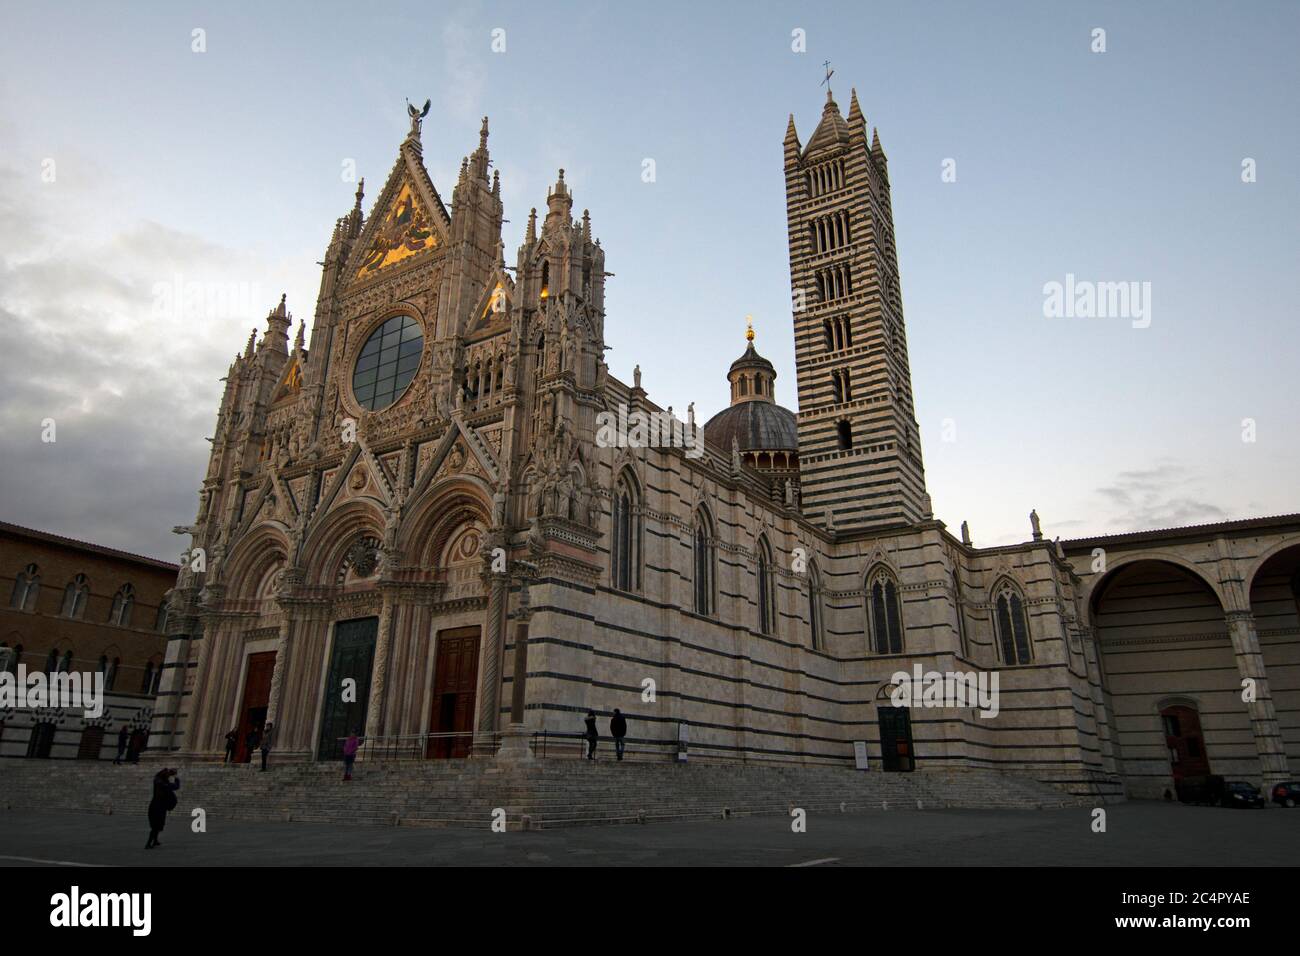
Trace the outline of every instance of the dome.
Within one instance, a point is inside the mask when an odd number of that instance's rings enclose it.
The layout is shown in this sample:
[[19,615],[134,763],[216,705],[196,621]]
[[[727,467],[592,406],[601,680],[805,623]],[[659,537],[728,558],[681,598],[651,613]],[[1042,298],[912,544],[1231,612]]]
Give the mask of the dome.
[[705,440],[727,453],[731,451],[733,438],[745,463],[762,471],[777,470],[786,471],[797,467],[798,436],[796,416],[789,410],[776,404],[774,398],[774,382],[777,374],[773,365],[756,351],[754,344],[755,334],[750,320],[746,333],[747,345],[745,351],[731,366],[727,375],[731,390],[731,405],[704,424]]
[[704,432],[707,441],[726,451],[730,450],[734,435],[740,451],[798,451],[798,441],[796,417],[793,412],[772,402],[762,401],[746,401],[730,406],[706,421]]

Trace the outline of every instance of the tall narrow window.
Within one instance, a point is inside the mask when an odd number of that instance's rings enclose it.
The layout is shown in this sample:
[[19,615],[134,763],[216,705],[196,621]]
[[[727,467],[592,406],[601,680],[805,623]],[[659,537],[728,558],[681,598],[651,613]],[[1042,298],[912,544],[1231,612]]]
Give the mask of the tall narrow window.
[[83,617],[89,592],[88,582],[84,574],[79,574],[65,587],[65,592],[62,611],[63,616],[70,618],[78,619]]
[[841,420],[836,424],[838,445],[840,450],[848,450],[853,448],[852,428],[851,424],[846,420]]
[[29,611],[34,611],[40,586],[40,578],[38,566],[34,564],[30,564],[17,575],[11,596],[10,607],[14,609]]
[[952,579],[955,610],[957,621],[957,633],[960,653],[964,656],[969,656],[966,627],[964,603],[958,571],[954,570],[952,574]]
[[109,619],[109,623],[118,626],[129,626],[134,603],[134,593],[133,586],[128,583],[118,590],[114,597]]
[[613,587],[627,591],[637,590],[639,584],[639,540],[638,497],[635,485],[629,475],[625,474],[615,483],[612,519],[612,549],[611,554]]
[[868,613],[870,629],[870,644],[879,654],[899,654],[903,652],[903,631],[897,583],[889,572],[882,568],[869,576],[867,589]]
[[994,605],[998,643],[1003,663],[1010,665],[1027,664],[1031,662],[1032,649],[1023,599],[1018,591],[1009,582],[1005,582],[997,589]]
[[821,606],[822,598],[820,576],[815,566],[809,566],[807,585],[809,612],[809,627],[811,647],[815,650],[821,650],[823,645],[822,622],[822,610]]
[[759,629],[761,633],[768,634],[773,632],[774,616],[772,569],[772,561],[769,547],[765,539],[760,538],[758,545],[757,574],[758,580]]
[[714,548],[711,523],[706,512],[701,509],[696,515],[694,538],[694,575],[695,609],[697,613],[704,615],[712,614],[714,610]]

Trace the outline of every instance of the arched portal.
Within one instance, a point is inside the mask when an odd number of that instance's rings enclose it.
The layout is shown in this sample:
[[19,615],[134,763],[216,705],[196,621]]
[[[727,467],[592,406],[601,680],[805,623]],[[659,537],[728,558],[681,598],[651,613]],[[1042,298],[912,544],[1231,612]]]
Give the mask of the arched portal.
[[1240,677],[1223,605],[1209,581],[1187,566],[1155,558],[1131,561],[1114,568],[1093,588],[1090,605],[1096,634],[1103,687],[1109,697],[1117,760],[1130,796],[1158,798],[1189,776],[1203,776],[1212,763],[1216,773],[1258,777],[1258,760],[1248,711],[1241,699]]
[[1248,580],[1250,607],[1271,695],[1288,764],[1293,768],[1300,759],[1300,542],[1274,551],[1260,562]]

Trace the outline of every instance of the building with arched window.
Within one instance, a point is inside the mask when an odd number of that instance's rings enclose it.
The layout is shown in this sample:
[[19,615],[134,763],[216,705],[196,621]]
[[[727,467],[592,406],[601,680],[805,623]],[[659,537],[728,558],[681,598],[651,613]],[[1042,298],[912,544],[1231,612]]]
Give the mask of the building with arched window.
[[[782,371],[759,353],[751,324],[740,354],[699,398],[721,408],[702,425],[651,400],[638,365],[624,380],[606,363],[605,250],[560,170],[506,267],[500,175],[490,163],[486,119],[447,201],[427,170],[418,114],[386,180],[368,201],[362,189],[332,227],[311,327],[295,324],[283,297],[228,368],[189,546],[163,620],[169,636],[164,664],[118,686],[160,684],[151,745],[195,760],[222,758],[225,734],[275,724],[279,760],[332,759],[351,728],[374,740],[418,740],[429,759],[518,754],[534,732],[572,733],[580,713],[625,713],[641,759],[678,759],[685,741],[703,758],[851,766],[859,742],[889,770],[1000,768],[1101,797],[1175,785],[1171,751],[1266,782],[1300,758],[1299,703],[1295,590],[1300,517],[1183,530],[1132,542],[1134,561],[1096,570],[1087,543],[1045,540],[1035,513],[1022,541],[982,548],[935,517],[927,490],[913,399],[885,150],[852,95],[846,116],[830,93],[806,143],[791,120],[783,144],[793,309],[768,327],[793,326],[794,368]],[[914,669],[998,676],[1006,703],[992,718],[941,703],[922,720],[893,705],[891,688]],[[123,577],[89,569],[90,620],[121,620]],[[1268,692],[1248,705],[1228,694],[1246,676]],[[777,381],[793,381],[798,413],[777,402]],[[74,578],[38,564],[46,593]],[[135,602],[152,603],[135,580]]]
[[[55,759],[89,755],[91,742],[102,738],[86,729],[97,726],[112,739],[122,723],[135,732],[147,730],[155,707],[156,684],[141,692],[141,681],[152,660],[155,674],[164,658],[167,639],[163,628],[152,626],[164,616],[165,595],[175,582],[177,565],[45,532],[0,522],[0,587],[7,587],[11,600],[0,608],[0,670],[17,675],[21,666],[28,673],[75,673],[92,678],[101,675],[108,693],[105,715],[90,723],[72,708],[54,719],[20,709],[6,718],[0,732],[0,758],[26,756],[29,750]],[[114,739],[104,742],[103,756],[114,757]],[[36,722],[43,725],[33,738]]]

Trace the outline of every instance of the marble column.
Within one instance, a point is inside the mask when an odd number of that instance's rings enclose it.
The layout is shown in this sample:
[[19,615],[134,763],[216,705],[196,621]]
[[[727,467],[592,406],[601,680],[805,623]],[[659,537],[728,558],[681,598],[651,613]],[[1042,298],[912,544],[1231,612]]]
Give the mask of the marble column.
[[366,738],[373,740],[379,736],[382,726],[383,703],[387,682],[388,663],[392,639],[392,628],[394,612],[394,594],[386,589],[382,596],[382,604],[379,617],[376,649],[372,668],[371,683],[368,697],[365,730]]
[[480,686],[474,746],[474,755],[490,755],[496,751],[494,733],[497,729],[501,680],[501,660],[503,648],[504,616],[509,579],[507,574],[489,571],[484,575],[489,591],[481,663]]
[[502,736],[500,746],[496,754],[498,761],[509,763],[527,763],[535,759],[529,747],[529,739],[524,723],[526,700],[528,634],[531,613],[525,598],[515,615],[515,649],[512,679],[512,701],[509,727]]
[[282,610],[282,619],[280,624],[276,648],[276,655],[269,694],[266,722],[276,728],[274,743],[280,743],[285,738],[279,727],[279,715],[283,693],[283,686],[290,663],[289,659],[293,625],[287,610]]
[[[1267,799],[1274,784],[1289,779],[1288,763],[1270,690],[1253,614],[1249,611],[1230,611],[1225,615],[1239,672],[1244,681],[1248,679],[1253,682],[1253,699],[1245,701],[1258,754],[1264,792]],[[1241,694],[1246,694],[1246,687],[1242,687]]]

